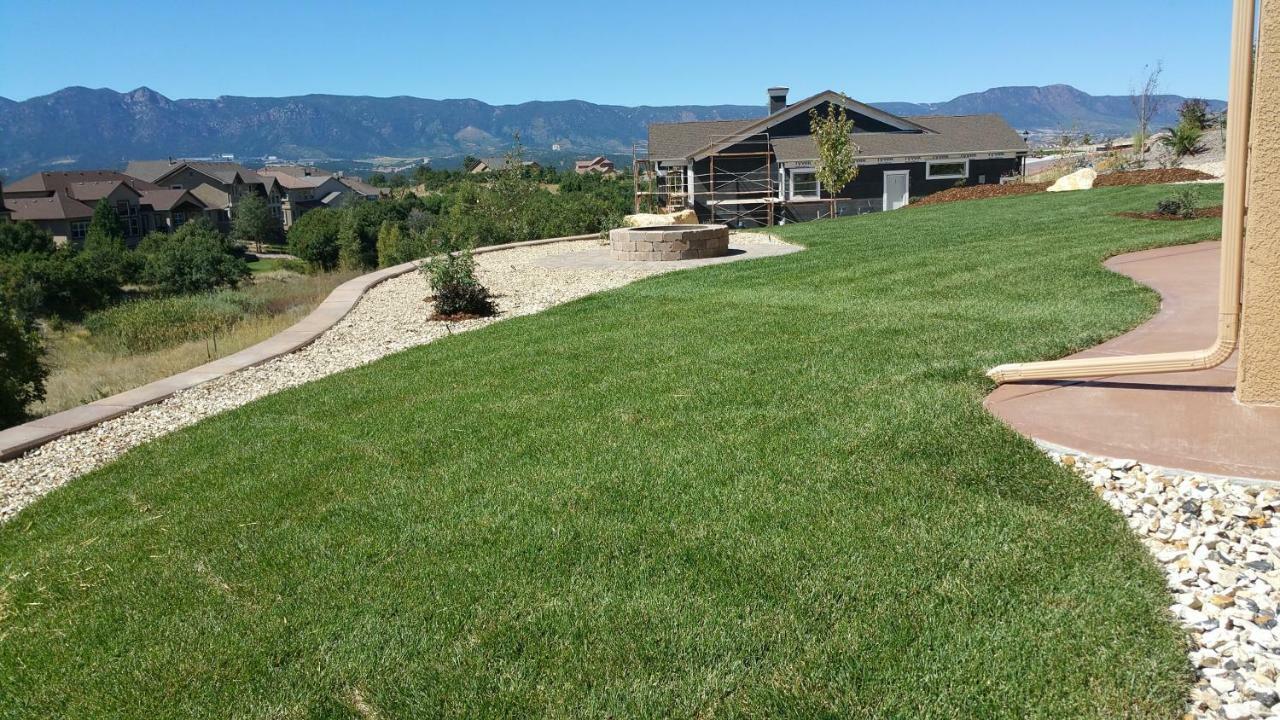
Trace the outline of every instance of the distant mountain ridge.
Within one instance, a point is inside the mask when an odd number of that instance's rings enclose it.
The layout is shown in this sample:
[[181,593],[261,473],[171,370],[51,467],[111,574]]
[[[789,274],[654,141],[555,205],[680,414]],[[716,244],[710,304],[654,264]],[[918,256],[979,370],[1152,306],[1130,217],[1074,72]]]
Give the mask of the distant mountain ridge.
[[[1013,86],[993,88],[982,92],[966,94],[945,102],[931,103],[884,102],[873,104],[889,112],[901,115],[933,114],[954,115],[997,113],[1018,130],[1076,129],[1095,133],[1116,134],[1131,132],[1136,124],[1134,108],[1130,96],[1094,96],[1068,85],[1059,84],[1046,86]],[[1187,97],[1167,94],[1156,96],[1158,111],[1152,121],[1157,127],[1177,123],[1177,109]],[[1207,103],[1212,111],[1220,111],[1226,107],[1225,101],[1208,99]]]
[[[0,171],[12,179],[36,170],[123,166],[128,159],[232,153],[239,157],[346,158],[481,155],[502,151],[517,131],[531,151],[548,150],[554,145],[576,154],[629,153],[632,143],[645,138],[647,125],[654,122],[753,118],[764,115],[764,105],[615,106],[573,100],[494,105],[471,99],[432,100],[405,96],[382,98],[362,96],[312,95],[274,98],[228,97],[172,100],[146,87],[123,93],[108,89],[70,88],[20,102],[0,97]],[[998,113],[1019,129],[1067,128],[1116,133],[1127,132],[1133,123],[1128,96],[1092,96],[1065,84],[1042,87],[1000,87],[938,103],[876,102],[879,107],[898,114],[953,114]],[[1170,124],[1182,97],[1166,95],[1156,124]],[[1226,104],[1212,100],[1215,110]]]

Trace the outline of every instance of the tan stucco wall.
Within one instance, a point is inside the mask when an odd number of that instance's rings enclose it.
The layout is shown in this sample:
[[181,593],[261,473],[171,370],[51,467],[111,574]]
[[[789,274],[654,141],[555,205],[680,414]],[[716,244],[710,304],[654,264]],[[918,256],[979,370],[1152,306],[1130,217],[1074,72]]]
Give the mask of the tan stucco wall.
[[1280,72],[1280,0],[1262,0],[1259,43],[1255,72],[1254,101],[1252,112],[1250,173],[1248,199],[1249,213],[1245,240],[1243,310],[1237,398],[1243,403],[1280,404],[1280,171]]

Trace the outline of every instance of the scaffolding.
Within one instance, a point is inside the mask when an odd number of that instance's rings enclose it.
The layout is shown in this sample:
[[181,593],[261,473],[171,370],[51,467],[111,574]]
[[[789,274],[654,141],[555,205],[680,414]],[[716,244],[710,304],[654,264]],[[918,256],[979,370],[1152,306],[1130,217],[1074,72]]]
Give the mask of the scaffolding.
[[702,199],[712,222],[737,227],[771,225],[775,223],[775,206],[782,201],[773,173],[773,151],[768,133],[759,133],[746,137],[728,135],[712,137],[713,144],[733,143],[726,151],[709,154],[706,172],[690,171],[688,166],[662,166],[660,160],[650,158],[645,143],[634,143],[632,149],[634,212],[672,212],[693,206],[693,199]]
[[705,184],[708,189],[708,199],[706,203],[711,215],[711,222],[736,227],[759,225],[769,226],[774,224],[775,205],[779,197],[775,189],[772,169],[773,152],[768,132],[741,138],[730,136],[713,137],[713,145],[720,145],[727,141],[734,142],[726,151],[710,154],[709,159],[709,170]]

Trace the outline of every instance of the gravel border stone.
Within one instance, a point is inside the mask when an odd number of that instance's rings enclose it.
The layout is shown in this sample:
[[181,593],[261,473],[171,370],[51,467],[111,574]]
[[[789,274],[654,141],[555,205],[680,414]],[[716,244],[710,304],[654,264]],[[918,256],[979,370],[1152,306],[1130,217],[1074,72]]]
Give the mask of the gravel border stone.
[[1214,478],[1149,467],[1131,460],[1090,457],[1082,454],[1047,450],[1050,458],[1084,478],[1101,498],[1122,514],[1164,571],[1173,600],[1170,610],[1190,636],[1189,661],[1198,676],[1186,709],[1186,717],[1207,719],[1280,718],[1280,628],[1276,628],[1280,604],[1280,532],[1275,515],[1280,506],[1280,487],[1273,483]]

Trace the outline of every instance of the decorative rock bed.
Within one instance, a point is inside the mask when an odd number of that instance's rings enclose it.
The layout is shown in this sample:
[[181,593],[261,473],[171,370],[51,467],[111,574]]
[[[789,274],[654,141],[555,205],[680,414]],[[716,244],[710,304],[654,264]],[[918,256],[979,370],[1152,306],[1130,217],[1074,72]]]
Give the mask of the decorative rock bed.
[[1280,527],[1276,526],[1276,513],[1280,508],[1280,487],[1168,473],[1127,460],[1110,460],[1050,451],[1050,456],[1088,481],[1100,497],[1121,513],[1162,567],[1174,600],[1169,609],[1189,633],[1193,645],[1189,656],[1198,676],[1186,711],[1190,717],[1220,719],[1280,717],[1280,634],[1276,619],[1280,608]]
[[669,261],[718,257],[729,253],[729,232],[726,225],[692,225],[671,225],[613,229],[609,234],[612,256],[619,260],[646,261]]

